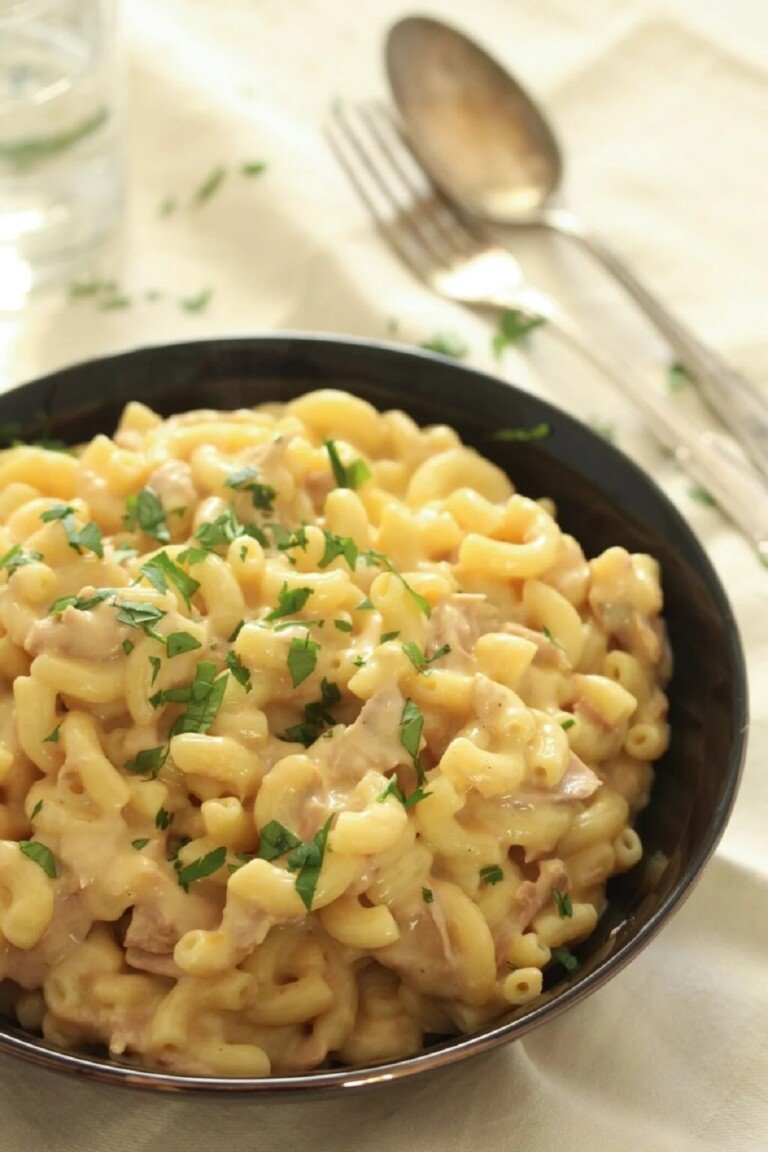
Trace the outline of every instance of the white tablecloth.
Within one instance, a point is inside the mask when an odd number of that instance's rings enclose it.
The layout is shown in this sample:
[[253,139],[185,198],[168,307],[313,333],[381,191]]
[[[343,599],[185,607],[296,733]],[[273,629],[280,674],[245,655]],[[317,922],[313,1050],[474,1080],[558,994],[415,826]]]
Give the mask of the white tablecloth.
[[[753,716],[748,765],[736,810],[716,857],[684,909],[631,967],[588,1001],[515,1045],[440,1074],[362,1098],[305,1103],[155,1099],[61,1078],[0,1059],[1,1152],[76,1152],[286,1149],[427,1152],[588,1149],[594,1152],[762,1152],[768,1145],[768,868],[765,850],[768,732],[768,575],[717,511],[691,500],[688,482],[663,455],[624,402],[541,331],[528,351],[508,355],[504,374],[585,417],[614,422],[620,445],[653,473],[700,533],[732,597],[748,653]],[[148,342],[289,328],[385,336],[393,320],[402,341],[418,342],[445,328],[466,337],[474,363],[491,368],[490,331],[479,318],[429,297],[381,248],[327,152],[318,130],[331,97],[382,94],[379,48],[383,28],[406,8],[395,0],[343,4],[336,0],[131,0],[125,7],[130,89],[130,205],[122,236],[100,260],[96,271],[118,279],[132,306],[111,312],[55,292],[0,330],[0,366],[11,383],[81,358]],[[768,237],[765,202],[768,179],[768,79],[759,66],[768,44],[768,26],[755,5],[753,30],[766,29],[763,41],[710,21],[706,35],[636,0],[476,0],[434,0],[432,10],[471,29],[544,98],[568,149],[568,196],[692,324],[754,378],[768,383]],[[657,369],[660,386],[669,354],[612,288],[564,244],[538,237],[518,247],[531,276],[621,345],[626,355]],[[219,163],[231,170],[218,192],[197,210],[186,206],[192,192]],[[189,313],[178,302],[210,288],[208,307]],[[236,172],[241,163],[264,160],[265,174],[248,178]],[[178,211],[162,217],[157,208],[168,196],[178,199]]]

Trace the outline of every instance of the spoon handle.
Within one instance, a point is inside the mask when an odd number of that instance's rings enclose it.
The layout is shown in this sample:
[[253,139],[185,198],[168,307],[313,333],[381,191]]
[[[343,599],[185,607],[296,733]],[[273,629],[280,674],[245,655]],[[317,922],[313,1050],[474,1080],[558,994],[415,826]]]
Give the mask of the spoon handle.
[[742,445],[758,469],[768,477],[768,399],[745,377],[734,369],[714,350],[706,346],[658,300],[611,248],[603,240],[589,232],[577,217],[563,209],[549,208],[542,213],[541,224],[576,241],[621,284],[665,337],[682,365],[697,382],[700,392]]
[[[748,462],[739,459],[724,439],[687,415],[683,416],[658,390],[658,383],[645,372],[638,370],[595,341],[585,329],[564,312],[550,298],[534,289],[516,289],[508,305],[527,310],[546,319],[551,330],[584,356],[616,386],[645,418],[651,431],[673,454],[681,466],[714,497],[720,506],[753,543],[762,562],[768,566],[768,483]],[[504,308],[504,301],[496,297],[495,303]]]

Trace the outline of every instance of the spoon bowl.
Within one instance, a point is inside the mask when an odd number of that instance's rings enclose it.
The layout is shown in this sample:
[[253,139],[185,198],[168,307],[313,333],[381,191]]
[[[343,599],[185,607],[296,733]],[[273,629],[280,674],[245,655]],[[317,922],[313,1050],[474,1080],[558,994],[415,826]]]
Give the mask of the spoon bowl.
[[390,29],[385,48],[386,69],[406,138],[415,156],[443,193],[464,211],[497,226],[544,227],[575,242],[624,288],[669,343],[678,361],[697,384],[702,396],[736,437],[758,470],[768,479],[768,403],[760,389],[732,368],[718,352],[706,346],[654,295],[613,249],[571,212],[552,202],[563,178],[563,160],[557,140],[543,112],[513,77],[476,43],[452,27],[426,16],[404,17]]
[[563,167],[560,149],[548,121],[521,86],[483,49],[455,29],[429,17],[414,16],[399,21],[391,28],[384,53],[390,85],[414,152],[447,195],[465,209],[498,224],[534,223],[537,213],[555,193],[561,181]]

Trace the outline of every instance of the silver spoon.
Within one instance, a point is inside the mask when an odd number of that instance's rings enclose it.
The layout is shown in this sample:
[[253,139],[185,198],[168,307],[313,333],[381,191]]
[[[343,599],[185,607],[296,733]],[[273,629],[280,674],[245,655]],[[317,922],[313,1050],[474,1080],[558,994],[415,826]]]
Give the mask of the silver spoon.
[[463,209],[494,224],[544,227],[575,240],[621,283],[666,338],[680,362],[697,383],[702,394],[740,442],[758,468],[768,477],[768,402],[753,385],[677,320],[603,241],[591,233],[576,216],[552,202],[562,180],[563,164],[558,142],[546,118],[524,89],[476,43],[438,20],[416,16],[398,21],[388,33],[385,55],[389,81],[410,144],[422,164],[445,193]]

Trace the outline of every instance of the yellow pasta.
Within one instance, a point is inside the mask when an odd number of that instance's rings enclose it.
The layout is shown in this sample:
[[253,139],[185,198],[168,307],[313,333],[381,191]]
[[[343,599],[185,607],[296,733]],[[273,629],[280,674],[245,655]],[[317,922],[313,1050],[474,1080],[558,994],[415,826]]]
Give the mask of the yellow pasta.
[[504,473],[443,426],[421,429],[403,412],[384,412],[339,390],[319,390],[288,403],[232,412],[194,411],[163,419],[138,402],[127,405],[114,438],[103,433],[71,455],[21,445],[0,453],[0,975],[21,1026],[66,1047],[101,1045],[114,1056],[191,1075],[251,1076],[295,1073],[326,1064],[389,1060],[417,1052],[427,1033],[475,1030],[540,998],[546,980],[598,923],[609,878],[638,864],[644,849],[630,821],[647,800],[653,768],[669,741],[664,690],[668,662],[657,564],[616,547],[588,561],[574,538],[561,532],[552,502],[523,497]]

